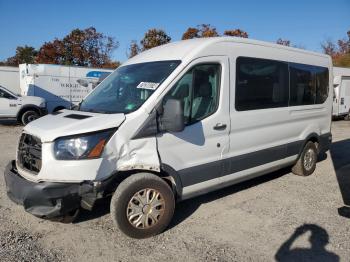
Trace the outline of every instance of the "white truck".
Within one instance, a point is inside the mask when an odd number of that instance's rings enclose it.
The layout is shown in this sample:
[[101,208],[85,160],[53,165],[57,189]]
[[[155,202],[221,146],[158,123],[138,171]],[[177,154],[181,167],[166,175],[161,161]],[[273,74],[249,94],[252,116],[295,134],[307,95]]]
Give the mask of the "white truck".
[[17,121],[25,125],[34,120],[47,113],[45,100],[39,97],[25,96],[18,95],[2,86],[0,86],[0,119],[17,119]]
[[6,66],[0,66],[0,85],[7,88],[7,89],[16,94],[19,94],[20,92],[19,69],[18,67]]
[[343,117],[349,117],[350,109],[350,68],[333,67],[333,71],[334,79],[333,85],[334,84],[333,110],[333,114],[332,112],[334,118]]
[[22,95],[43,97],[47,103],[47,108],[49,113],[61,110],[62,109],[69,109],[81,102],[84,97],[99,83],[99,79],[111,73],[114,70],[107,69],[87,68],[83,67],[71,66],[41,64],[19,64],[20,78],[20,87]]

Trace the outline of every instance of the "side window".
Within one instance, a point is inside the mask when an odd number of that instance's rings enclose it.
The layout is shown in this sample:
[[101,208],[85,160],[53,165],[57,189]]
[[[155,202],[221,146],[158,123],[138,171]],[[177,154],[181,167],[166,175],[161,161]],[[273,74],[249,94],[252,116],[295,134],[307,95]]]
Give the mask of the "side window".
[[289,87],[288,83],[289,79],[288,70],[288,63],[271,60],[245,57],[238,57],[236,67],[236,85],[235,106],[237,111],[253,110],[288,106],[288,97]]
[[311,66],[300,64],[290,63],[290,106],[303,105],[310,105],[315,103],[316,95],[316,85],[315,80],[313,76],[313,69]]
[[216,111],[219,99],[220,80],[221,66],[218,64],[200,64],[191,69],[175,84],[167,95],[163,98],[163,104],[168,98],[183,100],[184,108],[185,122],[187,125],[202,120]]
[[319,104],[324,103],[328,96],[328,69],[322,67],[307,65],[302,64],[290,63],[290,106]]
[[325,102],[328,96],[329,87],[328,89],[329,83],[329,73],[327,68],[318,67],[317,71],[316,72],[316,91],[317,89],[316,96],[316,104],[321,104]]
[[11,99],[13,98],[11,95],[4,91],[0,89],[0,98],[4,98]]

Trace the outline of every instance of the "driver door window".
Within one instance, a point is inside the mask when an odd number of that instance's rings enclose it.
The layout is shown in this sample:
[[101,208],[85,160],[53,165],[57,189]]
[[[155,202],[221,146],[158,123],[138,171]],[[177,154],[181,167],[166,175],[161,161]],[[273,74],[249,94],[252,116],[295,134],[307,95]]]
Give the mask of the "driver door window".
[[13,96],[9,94],[3,90],[0,89],[0,98],[13,99]]
[[219,98],[220,77],[221,71],[221,66],[218,64],[202,64],[194,67],[187,72],[175,85],[165,97],[164,102],[168,99],[177,99],[183,101],[184,108],[185,124],[188,125],[199,121],[207,117],[212,114],[217,110]]

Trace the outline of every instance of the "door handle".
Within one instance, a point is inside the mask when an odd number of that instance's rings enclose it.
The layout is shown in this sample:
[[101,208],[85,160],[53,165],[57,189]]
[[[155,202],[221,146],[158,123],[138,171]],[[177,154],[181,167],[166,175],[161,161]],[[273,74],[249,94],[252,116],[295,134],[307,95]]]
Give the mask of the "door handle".
[[215,130],[222,130],[226,129],[227,125],[226,124],[218,123],[212,128]]

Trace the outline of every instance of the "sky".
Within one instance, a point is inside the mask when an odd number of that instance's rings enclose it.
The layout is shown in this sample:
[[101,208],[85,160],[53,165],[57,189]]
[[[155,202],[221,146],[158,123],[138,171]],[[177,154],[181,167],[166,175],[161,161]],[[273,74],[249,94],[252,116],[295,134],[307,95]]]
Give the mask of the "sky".
[[350,30],[350,0],[243,0],[238,1],[212,0],[203,0],[199,1],[183,0],[168,1],[164,0],[149,0],[145,1],[137,0],[128,1],[88,0],[81,1],[67,0],[52,1],[46,0],[0,0],[1,25],[0,30],[0,61],[14,55],[17,46],[29,45],[38,48],[45,42],[51,41],[55,38],[62,38],[73,29],[78,28],[82,29],[92,26],[102,33],[115,38],[120,43],[119,48],[113,52],[113,59],[123,61],[127,59],[127,53],[131,40],[140,40],[149,28],[161,28],[175,41],[181,40],[182,33],[189,27],[194,27],[200,24],[211,24],[222,34],[224,30],[240,28],[247,32],[250,38],[266,41],[274,42],[279,38],[288,39],[294,44],[310,50],[321,52],[320,43],[327,39],[336,40],[346,37],[346,32]]

